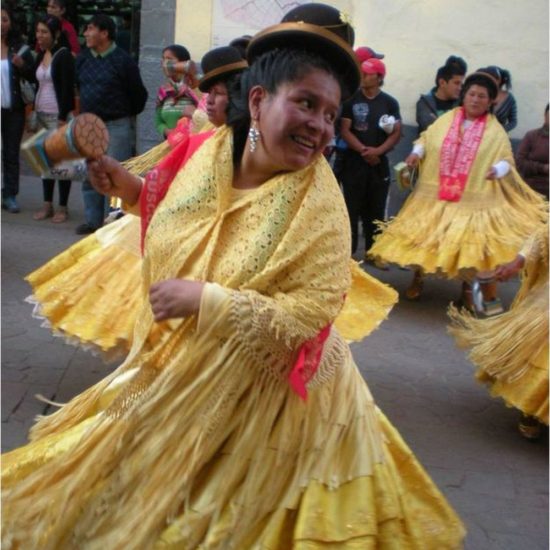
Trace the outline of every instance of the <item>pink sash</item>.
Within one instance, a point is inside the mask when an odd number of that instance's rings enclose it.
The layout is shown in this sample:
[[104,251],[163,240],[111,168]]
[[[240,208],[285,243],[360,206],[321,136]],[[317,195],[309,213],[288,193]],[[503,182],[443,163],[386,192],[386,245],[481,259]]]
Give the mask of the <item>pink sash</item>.
[[460,200],[465,188],[472,164],[475,159],[487,122],[487,114],[475,119],[471,125],[462,132],[462,128],[465,117],[463,106],[456,113],[450,128],[443,142],[440,157],[440,173],[438,199],[457,203]]
[[323,328],[317,336],[303,343],[299,350],[297,359],[289,375],[289,383],[294,392],[298,394],[304,401],[307,397],[307,390],[306,385],[314,376],[318,368],[325,342],[329,335],[332,323]]
[[165,196],[169,188],[172,181],[176,175],[183,167],[196,150],[214,133],[214,129],[210,131],[194,135],[182,136],[180,141],[169,154],[168,154],[151,170],[147,173],[143,187],[139,198],[141,221],[141,249],[143,253],[144,241],[148,226],[159,204]]

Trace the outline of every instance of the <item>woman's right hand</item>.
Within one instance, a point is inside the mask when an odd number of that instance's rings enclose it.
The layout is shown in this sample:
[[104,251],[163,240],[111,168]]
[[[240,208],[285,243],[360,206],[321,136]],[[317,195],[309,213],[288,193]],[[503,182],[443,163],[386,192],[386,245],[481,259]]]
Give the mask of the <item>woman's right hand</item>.
[[522,255],[518,254],[515,259],[508,263],[503,265],[498,266],[495,272],[495,278],[499,281],[506,281],[515,275],[524,267],[525,263],[525,259]]
[[114,176],[121,166],[114,158],[104,155],[99,158],[100,159],[88,161],[88,177],[91,184],[99,193],[106,195],[116,194],[117,189],[116,180]]
[[405,160],[406,165],[411,169],[419,167],[418,166],[420,161],[420,157],[412,152]]
[[13,65],[19,68],[21,68],[24,64],[24,59],[20,56],[16,54],[14,54],[11,60]]

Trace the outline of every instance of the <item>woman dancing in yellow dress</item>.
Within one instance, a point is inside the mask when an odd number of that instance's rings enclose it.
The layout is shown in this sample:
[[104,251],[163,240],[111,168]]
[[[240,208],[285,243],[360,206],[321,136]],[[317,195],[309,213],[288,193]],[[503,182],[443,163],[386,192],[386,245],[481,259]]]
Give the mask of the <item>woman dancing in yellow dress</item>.
[[499,265],[511,261],[525,240],[546,217],[546,206],[542,197],[527,186],[515,169],[512,151],[508,136],[490,110],[498,90],[493,78],[482,69],[466,78],[462,91],[461,106],[443,115],[420,136],[406,162],[411,168],[420,167],[418,184],[398,215],[387,223],[369,251],[369,255],[380,261],[394,263],[415,269],[413,280],[406,294],[409,299],[418,299],[422,290],[422,273],[463,279],[462,303],[469,308],[473,308],[471,286],[474,275],[480,279],[486,312],[491,313],[499,309],[492,271]]
[[[356,89],[360,75],[351,45],[352,29],[336,9],[320,4],[307,4],[290,11],[281,23],[256,34],[247,51],[252,66],[242,79],[240,97],[233,97],[227,124],[203,144],[178,173],[150,222],[144,243],[143,280],[150,300],[140,310],[131,351],[121,368],[33,427],[33,442],[3,457],[3,548],[48,549],[145,549],[154,548],[253,549],[440,549],[460,547],[464,532],[462,524],[400,437],[375,405],[343,339],[332,324],[342,307],[350,283],[348,219],[339,187],[322,153],[333,134],[341,96]],[[107,156],[89,167],[95,187],[135,204],[141,192],[141,181]],[[381,284],[377,299],[392,303],[395,294]]]
[[549,381],[548,346],[549,331],[548,314],[549,305],[548,268],[548,225],[543,225],[528,241],[518,256],[510,263],[499,267],[496,271],[496,277],[500,280],[506,280],[523,269],[522,284],[509,311],[495,318],[480,320],[452,309],[450,314],[454,324],[450,330],[459,346],[470,349],[468,357],[477,367],[476,378],[489,386],[492,395],[503,398],[507,404],[520,410],[524,414],[519,426],[520,433],[528,438],[535,439],[541,434],[541,424],[548,426],[549,415],[548,404]]

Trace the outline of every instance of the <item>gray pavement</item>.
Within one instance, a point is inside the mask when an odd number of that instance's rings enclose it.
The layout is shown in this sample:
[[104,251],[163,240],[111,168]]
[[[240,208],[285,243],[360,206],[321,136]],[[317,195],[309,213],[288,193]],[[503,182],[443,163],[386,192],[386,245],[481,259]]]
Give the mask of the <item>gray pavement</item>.
[[[475,382],[472,366],[446,333],[446,309],[448,301],[459,294],[459,283],[432,279],[427,281],[422,299],[417,304],[401,300],[385,323],[364,342],[353,345],[354,356],[379,406],[394,424],[462,518],[468,529],[466,548],[470,550],[542,550],[548,548],[548,438],[532,444],[521,438],[516,430],[518,412],[490,397],[486,389]],[[20,203],[23,211],[17,215],[2,213],[2,449],[9,450],[24,443],[34,416],[48,409],[33,397],[38,393],[62,402],[95,382],[112,370],[113,366],[54,337],[31,316],[32,307],[24,301],[30,287],[22,280],[25,275],[77,240],[73,229],[83,219],[80,183],[74,183],[69,206],[72,219],[65,225],[32,221],[32,212],[41,205],[41,184],[38,178],[24,175],[21,182]],[[368,268],[371,273],[403,293],[411,276],[408,272],[393,268],[387,272]],[[501,293],[506,304],[510,302],[517,288],[517,282],[502,284]]]

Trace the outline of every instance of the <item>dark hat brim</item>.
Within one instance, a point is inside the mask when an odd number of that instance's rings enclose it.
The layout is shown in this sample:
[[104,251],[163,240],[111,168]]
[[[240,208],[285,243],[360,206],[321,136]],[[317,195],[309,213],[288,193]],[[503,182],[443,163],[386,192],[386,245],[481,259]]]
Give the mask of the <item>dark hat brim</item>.
[[218,67],[207,73],[202,77],[199,83],[199,90],[204,93],[208,91],[212,85],[219,81],[224,80],[235,74],[243,71],[248,67],[248,63],[244,60],[243,60]]
[[361,79],[360,66],[353,50],[347,42],[332,32],[316,25],[300,22],[290,22],[277,24],[262,30],[253,37],[247,49],[247,58],[250,64],[263,53],[279,48],[292,48],[306,50],[316,53],[326,59],[340,76],[345,87],[342,99],[346,99],[358,89]]

